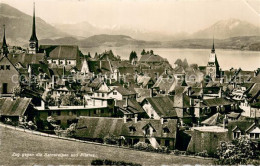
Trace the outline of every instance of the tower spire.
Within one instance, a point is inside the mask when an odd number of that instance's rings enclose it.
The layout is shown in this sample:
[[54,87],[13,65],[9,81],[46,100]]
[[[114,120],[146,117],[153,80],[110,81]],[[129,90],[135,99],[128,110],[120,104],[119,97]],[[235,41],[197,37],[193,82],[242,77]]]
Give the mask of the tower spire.
[[3,53],[6,57],[8,53],[8,47],[6,42],[5,31],[5,23],[3,26],[4,29],[4,33],[2,47]]
[[33,19],[32,28],[32,32],[29,42],[29,53],[32,54],[36,54],[38,51],[38,40],[36,34],[36,28],[35,13],[35,3],[34,1],[33,8]]
[[211,53],[215,53],[214,40],[214,35],[213,38],[213,45],[212,46]]
[[33,19],[32,30],[32,34],[30,40],[31,41],[38,41],[36,34],[36,30],[35,17],[35,3],[34,1],[33,10]]

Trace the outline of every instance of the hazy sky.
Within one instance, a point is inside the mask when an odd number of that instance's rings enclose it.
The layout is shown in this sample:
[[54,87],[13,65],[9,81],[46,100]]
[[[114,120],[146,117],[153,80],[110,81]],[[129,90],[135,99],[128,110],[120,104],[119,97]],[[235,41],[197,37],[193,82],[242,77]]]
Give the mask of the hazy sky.
[[[206,27],[220,20],[232,18],[236,18],[250,22],[256,25],[260,25],[260,0],[35,0],[36,6],[36,15],[49,23],[55,24],[64,23],[74,23],[86,21],[98,26],[124,26],[155,31],[162,31],[172,33],[184,31],[187,32],[193,32]],[[32,15],[33,0],[0,0],[0,2],[6,3],[28,14]]]

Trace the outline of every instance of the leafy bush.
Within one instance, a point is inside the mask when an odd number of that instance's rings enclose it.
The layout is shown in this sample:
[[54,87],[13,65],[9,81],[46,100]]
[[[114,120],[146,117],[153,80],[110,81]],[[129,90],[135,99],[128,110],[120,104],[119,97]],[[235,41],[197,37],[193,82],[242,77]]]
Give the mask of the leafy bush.
[[110,165],[125,166],[141,166],[141,164],[131,163],[126,162],[122,161],[117,161],[107,160],[95,159],[97,160],[92,160],[91,165]]
[[235,165],[236,164],[251,164],[249,163],[253,160],[251,159],[257,159],[258,157],[256,152],[256,148],[254,144],[248,137],[244,136],[243,136],[236,140],[231,143],[227,142],[221,142],[217,150],[217,155],[219,159],[218,158],[217,164]]
[[209,157],[209,156],[206,150],[201,151],[203,152],[199,152],[195,154],[195,156],[208,157]]
[[169,149],[167,147],[163,146],[156,149],[157,148],[155,148],[150,144],[148,144],[144,142],[139,142],[132,147],[139,150],[141,150],[150,152],[165,153],[170,153]]
[[116,137],[112,135],[113,136],[107,136],[104,138],[104,142],[107,144],[116,145],[120,144],[119,143],[118,137],[117,139]]

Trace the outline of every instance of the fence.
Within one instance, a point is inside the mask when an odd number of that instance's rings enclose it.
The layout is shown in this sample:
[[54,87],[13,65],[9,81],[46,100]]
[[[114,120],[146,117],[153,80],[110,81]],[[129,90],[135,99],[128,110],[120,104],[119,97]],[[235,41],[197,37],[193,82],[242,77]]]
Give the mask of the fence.
[[[121,146],[106,144],[95,142],[81,140],[73,138],[58,136],[53,134],[49,134],[37,131],[26,129],[18,127],[5,124],[4,124],[0,122],[0,127],[9,128],[7,129],[12,129],[14,130],[23,132],[36,135],[41,136],[52,138],[64,140],[66,140],[70,141],[83,143],[88,144],[103,146],[110,147],[120,148],[124,149],[137,151],[141,151],[141,150],[136,149],[129,147]],[[212,160],[212,158],[196,156],[192,155],[178,155],[178,156],[194,158],[204,159],[208,160]],[[177,155],[171,153],[168,155],[175,155],[175,156]],[[144,151],[142,151],[142,152],[146,152]]]

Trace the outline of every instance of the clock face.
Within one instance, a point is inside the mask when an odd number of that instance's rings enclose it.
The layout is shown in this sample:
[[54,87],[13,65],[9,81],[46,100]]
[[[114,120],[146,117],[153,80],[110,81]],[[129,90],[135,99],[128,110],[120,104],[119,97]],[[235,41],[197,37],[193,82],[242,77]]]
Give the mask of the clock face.
[[213,68],[211,68],[209,69],[210,73],[213,73],[214,69],[213,71]]
[[35,48],[35,43],[30,43],[29,47],[30,45],[30,48]]

